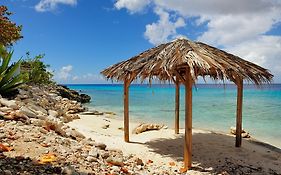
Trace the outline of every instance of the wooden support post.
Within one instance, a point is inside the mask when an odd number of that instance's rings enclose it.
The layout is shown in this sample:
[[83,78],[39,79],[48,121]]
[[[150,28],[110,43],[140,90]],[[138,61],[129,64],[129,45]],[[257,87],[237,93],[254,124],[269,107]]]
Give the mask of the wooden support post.
[[125,142],[129,142],[129,82],[126,78],[124,81],[124,138]]
[[237,147],[241,147],[242,139],[241,132],[242,134],[242,110],[243,94],[243,79],[239,79],[237,82],[237,104],[236,121],[236,141],[235,146]]
[[186,170],[191,168],[192,162],[192,81],[193,83],[189,68],[186,70],[185,89],[185,135],[184,154],[184,166]]
[[175,134],[179,134],[179,109],[180,105],[179,104],[180,98],[179,94],[180,94],[179,90],[180,92],[180,84],[178,79],[176,76],[175,87],[175,91],[176,89],[175,94]]

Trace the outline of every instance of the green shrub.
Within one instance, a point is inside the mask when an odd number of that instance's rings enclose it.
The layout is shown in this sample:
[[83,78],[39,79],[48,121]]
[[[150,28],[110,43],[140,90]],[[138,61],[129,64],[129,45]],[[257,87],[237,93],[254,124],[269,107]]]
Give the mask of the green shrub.
[[30,58],[30,56],[29,52],[26,53],[27,57],[26,59],[22,61],[21,68],[21,72],[24,73],[26,78],[27,82],[35,84],[52,84],[54,83],[52,79],[53,75],[53,74],[46,69],[50,67],[50,66],[42,62],[41,59],[45,56],[42,54],[38,55],[33,58]]
[[0,94],[6,96],[9,94],[14,92],[20,85],[24,83],[23,76],[20,72],[20,70],[21,60],[12,64],[13,65],[9,65],[13,54],[13,51],[7,52],[5,48],[5,47],[0,45],[0,59],[1,63],[0,68]]

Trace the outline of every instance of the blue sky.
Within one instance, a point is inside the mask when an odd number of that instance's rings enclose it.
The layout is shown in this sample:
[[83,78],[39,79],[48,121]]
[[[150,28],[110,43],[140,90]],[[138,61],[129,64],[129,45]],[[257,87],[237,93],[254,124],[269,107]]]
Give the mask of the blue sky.
[[14,13],[12,20],[19,24],[23,25],[23,39],[14,44],[15,58],[19,58],[29,51],[33,55],[45,53],[44,61],[49,64],[54,72],[56,81],[60,83],[105,83],[106,81],[100,76],[99,72],[110,65],[133,56],[160,43],[166,42],[182,35],[193,40],[199,40],[228,51],[271,70],[275,77],[274,82],[281,82],[281,0],[239,0],[235,1],[227,0],[211,0],[207,1],[201,0],[194,1],[190,0],[86,0],[1,0],[1,4],[8,6],[9,10]]

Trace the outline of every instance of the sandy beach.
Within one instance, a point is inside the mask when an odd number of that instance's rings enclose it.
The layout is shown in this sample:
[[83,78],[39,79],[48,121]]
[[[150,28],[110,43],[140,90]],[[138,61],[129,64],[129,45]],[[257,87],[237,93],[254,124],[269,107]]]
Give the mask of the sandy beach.
[[[252,173],[263,174],[263,173],[270,174],[276,172],[281,173],[281,153],[280,149],[274,147],[251,139],[243,139],[242,147],[237,149],[234,145],[235,141],[235,137],[227,134],[218,133],[196,129],[193,129],[193,153],[192,157],[193,161],[193,168],[187,173],[202,174],[221,174],[225,173],[236,174]],[[130,141],[131,143],[124,142],[122,128],[123,122],[121,117],[109,114],[103,115],[80,115],[80,119],[70,122],[69,125],[79,131],[87,137],[94,139],[97,142],[105,143],[108,147],[108,149],[121,149],[125,155],[133,154],[140,158],[145,162],[152,160],[154,165],[159,167],[159,169],[166,167],[178,171],[183,165],[183,135],[184,131],[182,128],[179,135],[174,134],[174,130],[169,128],[156,131],[149,131],[138,134],[130,134]],[[132,131],[139,123],[131,121],[130,124],[130,133],[132,133]],[[104,129],[106,125],[109,126]]]

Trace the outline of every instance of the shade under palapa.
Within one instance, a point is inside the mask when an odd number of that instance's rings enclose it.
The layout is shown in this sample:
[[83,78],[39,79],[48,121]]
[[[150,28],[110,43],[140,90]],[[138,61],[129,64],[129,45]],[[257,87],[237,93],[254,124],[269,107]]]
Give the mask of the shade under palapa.
[[124,140],[129,143],[129,86],[132,81],[136,79],[146,80],[147,79],[151,80],[155,78],[159,79],[161,81],[173,81],[175,84],[176,93],[175,94],[175,133],[179,134],[179,84],[183,83],[185,87],[185,127],[184,164],[186,169],[191,168],[192,162],[192,86],[199,76],[203,77],[208,76],[215,80],[229,80],[234,82],[237,86],[237,99],[236,122],[236,139],[235,146],[240,148],[242,141],[242,112],[243,90],[243,79],[254,83],[259,86],[263,83],[271,83],[273,76],[268,70],[234,55],[200,42],[195,42],[185,39],[176,39],[176,40],[150,49],[130,59],[111,66],[101,72],[106,78],[124,82]]

